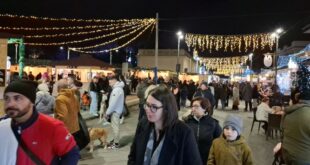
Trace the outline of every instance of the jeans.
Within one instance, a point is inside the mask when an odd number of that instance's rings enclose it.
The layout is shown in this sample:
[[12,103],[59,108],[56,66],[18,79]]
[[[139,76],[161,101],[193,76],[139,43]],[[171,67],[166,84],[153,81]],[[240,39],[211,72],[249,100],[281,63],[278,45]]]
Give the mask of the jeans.
[[98,113],[98,104],[97,97],[97,93],[93,91],[90,91],[91,100],[90,109],[90,113],[94,115]]
[[120,125],[120,115],[118,113],[114,112],[111,117],[111,125],[114,138],[112,139],[114,139],[114,143],[119,143],[120,135],[119,127]]

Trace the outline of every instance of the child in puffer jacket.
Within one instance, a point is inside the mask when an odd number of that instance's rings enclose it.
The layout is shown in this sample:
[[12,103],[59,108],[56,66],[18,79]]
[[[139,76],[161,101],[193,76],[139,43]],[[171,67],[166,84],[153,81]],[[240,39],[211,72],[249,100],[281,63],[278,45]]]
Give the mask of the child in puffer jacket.
[[40,83],[42,84],[38,85],[38,90],[36,94],[35,106],[37,111],[41,113],[46,114],[52,116],[53,116],[55,105],[55,99],[54,97],[50,95],[48,85],[44,83]]
[[241,134],[242,126],[243,128],[242,118],[238,116],[232,115],[228,115],[225,121],[223,127],[224,125],[223,135],[213,141],[210,151],[207,165],[252,165],[254,164],[251,151],[243,136]]

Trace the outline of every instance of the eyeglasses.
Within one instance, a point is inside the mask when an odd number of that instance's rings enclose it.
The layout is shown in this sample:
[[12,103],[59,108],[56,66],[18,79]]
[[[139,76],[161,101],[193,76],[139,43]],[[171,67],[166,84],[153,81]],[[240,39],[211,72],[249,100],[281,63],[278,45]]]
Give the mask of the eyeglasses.
[[149,110],[153,113],[156,113],[158,109],[163,108],[163,106],[158,107],[147,103],[144,104],[144,109],[151,109]]
[[194,105],[190,107],[193,109],[198,109],[202,106],[198,105]]

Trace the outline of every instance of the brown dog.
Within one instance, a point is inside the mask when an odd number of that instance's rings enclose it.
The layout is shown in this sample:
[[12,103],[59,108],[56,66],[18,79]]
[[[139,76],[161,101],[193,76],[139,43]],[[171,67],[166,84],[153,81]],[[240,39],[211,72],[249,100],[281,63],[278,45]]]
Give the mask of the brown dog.
[[100,145],[103,145],[105,147],[107,143],[108,132],[103,128],[89,128],[88,131],[89,131],[90,141],[90,152],[93,152],[94,146],[94,142],[95,140],[99,140],[101,142]]

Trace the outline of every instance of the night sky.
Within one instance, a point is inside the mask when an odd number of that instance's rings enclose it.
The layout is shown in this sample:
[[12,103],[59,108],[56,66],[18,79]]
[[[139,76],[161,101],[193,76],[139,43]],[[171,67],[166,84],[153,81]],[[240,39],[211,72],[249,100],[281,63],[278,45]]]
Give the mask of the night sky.
[[[175,33],[178,29],[189,33],[214,34],[244,34],[266,32],[270,32],[279,27],[281,27],[292,34],[294,29],[301,23],[309,20],[310,12],[310,0],[175,0],[171,1],[163,0],[126,0],[111,0],[107,1],[103,0],[90,0],[86,1],[78,0],[26,0],[22,1],[14,0],[0,0],[0,13],[5,13],[21,15],[30,15],[52,17],[80,18],[95,19],[93,18],[106,19],[135,18],[154,18],[157,11],[161,20],[159,25],[160,33],[159,48],[177,48],[177,39]],[[132,46],[136,48],[154,48],[154,33],[149,36],[144,36],[134,44]],[[298,38],[283,36],[280,46],[290,43],[293,40]],[[186,46],[183,42],[182,47],[186,49]]]

